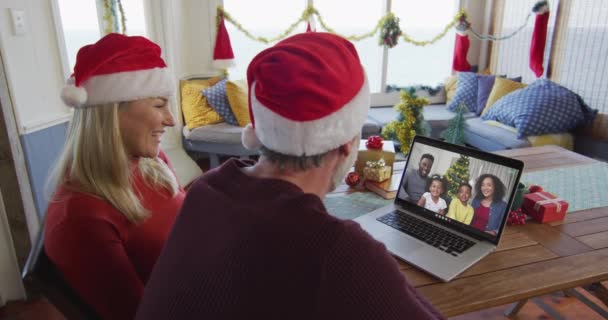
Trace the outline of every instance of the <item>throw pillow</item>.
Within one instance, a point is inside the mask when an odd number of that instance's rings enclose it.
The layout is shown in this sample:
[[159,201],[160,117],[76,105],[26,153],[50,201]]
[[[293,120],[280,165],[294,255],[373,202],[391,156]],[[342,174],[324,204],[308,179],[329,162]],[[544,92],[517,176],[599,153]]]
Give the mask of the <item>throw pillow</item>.
[[212,78],[208,79],[184,80],[180,82],[181,103],[181,107],[187,129],[191,130],[197,127],[207,125],[220,123],[223,121],[221,116],[208,104],[207,99],[201,92],[201,90],[211,87],[221,80],[219,78]]
[[483,115],[488,112],[495,103],[497,101],[504,96],[512,92],[526,87],[528,85],[508,79],[502,78],[495,78],[494,84],[488,98],[486,105],[481,114]]
[[226,94],[226,79],[223,79],[213,86],[209,88],[202,90],[203,95],[206,96],[208,101],[211,106],[223,119],[227,124],[238,126],[239,124],[237,120],[230,107]]
[[226,84],[226,94],[230,107],[238,122],[239,126],[244,127],[251,122],[250,117],[248,105],[248,90],[246,81],[242,80],[236,81],[228,81]]
[[456,91],[457,85],[457,76],[455,75],[451,75],[453,76],[448,77],[445,82],[446,100],[446,104],[448,104],[451,102]]
[[[492,89],[494,85],[496,76],[494,75],[479,75],[478,80],[478,89],[477,104],[476,115],[479,116],[485,108]],[[522,77],[518,77],[514,78],[508,78],[511,80],[517,82],[521,82]],[[497,77],[506,78],[506,75],[500,75]]]
[[448,110],[453,111],[461,104],[464,104],[469,111],[469,112],[473,112],[476,110],[478,89],[478,76],[476,73],[468,72],[459,72],[457,75],[457,86],[456,91],[452,100],[447,106]]
[[580,125],[590,122],[597,113],[597,110],[591,110],[577,94],[547,79],[539,79],[526,88],[514,92],[500,99],[482,116],[482,120],[495,120],[509,126],[517,128],[517,137],[521,138],[546,134],[566,132]]

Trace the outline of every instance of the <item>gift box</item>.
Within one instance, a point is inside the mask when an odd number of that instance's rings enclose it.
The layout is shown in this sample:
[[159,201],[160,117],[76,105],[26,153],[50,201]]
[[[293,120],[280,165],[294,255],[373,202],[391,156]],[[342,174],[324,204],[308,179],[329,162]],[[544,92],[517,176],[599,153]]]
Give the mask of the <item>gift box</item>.
[[367,140],[363,139],[360,143],[357,159],[355,165],[355,170],[360,176],[364,176],[364,172],[363,172],[367,162],[371,161],[373,162],[378,161],[383,158],[387,166],[392,167],[394,162],[395,156],[395,151],[394,146],[392,141],[384,140],[380,149],[367,148],[366,144]]
[[536,221],[540,223],[547,223],[547,222],[563,220],[568,209],[568,202],[548,192],[541,191],[539,192],[530,193],[525,195],[522,208],[525,213],[530,216]]
[[391,167],[384,165],[386,166],[376,167],[367,167],[367,165],[364,169],[364,176],[366,180],[370,180],[378,182],[381,182],[387,180],[392,177],[391,176]]

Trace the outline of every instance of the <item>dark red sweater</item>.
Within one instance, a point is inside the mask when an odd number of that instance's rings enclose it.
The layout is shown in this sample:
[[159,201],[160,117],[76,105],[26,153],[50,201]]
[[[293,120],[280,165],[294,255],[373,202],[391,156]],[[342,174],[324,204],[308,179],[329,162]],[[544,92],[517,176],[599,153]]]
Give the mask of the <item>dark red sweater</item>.
[[[50,203],[47,211],[45,223],[45,249],[47,254],[77,293],[106,320],[133,319],[145,285],[164,244],[185,196],[183,189],[175,198],[167,192],[160,192],[145,184],[140,174],[135,174],[134,184],[141,195],[142,204],[150,211],[151,216],[142,223],[136,225],[128,221],[123,214],[105,201],[90,195],[71,191],[62,188]],[[165,156],[161,153],[160,158],[167,161]]]
[[329,215],[318,196],[304,193],[296,186],[283,180],[252,178],[241,172],[240,168],[250,163],[233,160],[205,175],[194,184],[188,194],[173,230],[148,282],[136,319],[144,320],[193,319],[441,319],[441,315],[407,283],[396,262],[383,245],[373,239],[354,222],[340,220]]

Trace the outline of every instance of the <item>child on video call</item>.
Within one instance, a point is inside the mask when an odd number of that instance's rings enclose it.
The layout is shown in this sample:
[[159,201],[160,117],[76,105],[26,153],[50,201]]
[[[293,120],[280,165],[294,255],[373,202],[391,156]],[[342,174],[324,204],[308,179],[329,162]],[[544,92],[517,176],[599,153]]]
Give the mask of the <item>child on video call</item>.
[[445,214],[445,210],[447,207],[446,201],[440,197],[445,189],[443,179],[439,175],[435,175],[431,177],[430,184],[428,188],[428,192],[426,192],[422,195],[417,204],[422,207],[441,214]]
[[465,182],[464,182],[459,185],[457,196],[457,200],[455,199],[451,201],[447,215],[447,217],[468,225],[470,224],[474,214],[474,210],[472,206],[468,202],[471,197],[472,190],[472,186]]

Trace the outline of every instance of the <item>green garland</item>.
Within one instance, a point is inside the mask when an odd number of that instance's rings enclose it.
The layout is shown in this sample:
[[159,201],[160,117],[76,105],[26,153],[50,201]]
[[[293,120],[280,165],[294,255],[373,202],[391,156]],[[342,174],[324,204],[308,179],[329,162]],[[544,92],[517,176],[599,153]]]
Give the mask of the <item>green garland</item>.
[[116,5],[120,13],[121,18],[121,22],[122,34],[127,34],[126,22],[126,18],[123,6],[121,0],[103,0],[104,10],[103,19],[105,23],[104,29],[104,33],[107,34],[114,32],[120,32],[118,25],[118,18],[115,9]]
[[400,96],[401,101],[394,107],[398,114],[397,120],[392,121],[383,127],[382,131],[382,135],[385,139],[396,140],[400,143],[401,152],[408,153],[412,140],[416,134],[422,135],[426,135],[426,129],[424,124],[423,107],[429,104],[429,102],[426,98],[416,97],[414,88],[409,90],[402,90]]
[[397,85],[387,85],[386,88],[385,92],[387,93],[399,91],[403,90],[412,91],[410,90],[415,90],[415,92],[422,91],[426,91],[429,95],[430,96],[435,96],[442,91],[444,85],[440,85],[433,87],[425,85],[418,85],[412,86],[400,87]]
[[[299,24],[308,21],[313,16],[317,18],[322,28],[327,32],[335,34],[352,41],[360,41],[373,36],[380,31],[379,40],[379,45],[385,45],[391,48],[396,45],[399,37],[405,42],[418,46],[425,46],[434,44],[446,36],[449,30],[455,27],[468,30],[475,37],[480,40],[499,41],[510,39],[521,31],[527,24],[532,12],[527,16],[524,23],[520,27],[510,34],[505,36],[483,35],[470,28],[470,24],[466,19],[467,15],[465,10],[460,10],[444,28],[442,31],[429,40],[416,40],[406,33],[402,31],[399,25],[399,19],[391,12],[382,17],[371,31],[358,35],[343,35],[337,32],[326,23],[317,9],[310,5],[305,8],[299,19],[292,23],[286,30],[275,36],[268,38],[254,35],[244,27],[221,6],[217,6],[217,18],[223,16],[225,20],[231,23],[246,36],[252,40],[266,44],[282,40],[291,34]],[[534,6],[536,11],[537,6],[547,5],[545,1],[541,1]],[[124,28],[124,13],[123,15],[123,29],[125,33],[127,28]],[[109,0],[105,0],[106,6]],[[120,0],[117,0],[120,6]],[[104,14],[104,19],[107,19]]]
[[[294,22],[283,32],[273,37],[269,38],[254,35],[246,29],[228,12],[221,6],[217,6],[217,18],[222,17],[227,21],[231,23],[246,36],[252,40],[267,44],[275,42],[283,39],[290,35],[300,23],[308,21],[311,16],[315,16],[323,29],[327,32],[335,34],[352,41],[360,41],[373,36],[386,25],[388,27],[384,36],[394,36],[391,32],[395,32],[398,27],[399,35],[404,41],[419,46],[424,46],[435,43],[445,36],[449,30],[459,21],[464,12],[463,10],[459,11],[454,17],[451,22],[446,25],[443,31],[430,40],[422,41],[415,40],[401,31],[398,25],[398,20],[393,13],[389,13],[381,18],[372,31],[363,34],[346,36],[338,33],[325,22],[321,15],[315,7],[311,5],[305,8],[299,19]],[[384,44],[384,38],[381,33],[379,41]],[[395,39],[395,45],[397,40]]]

